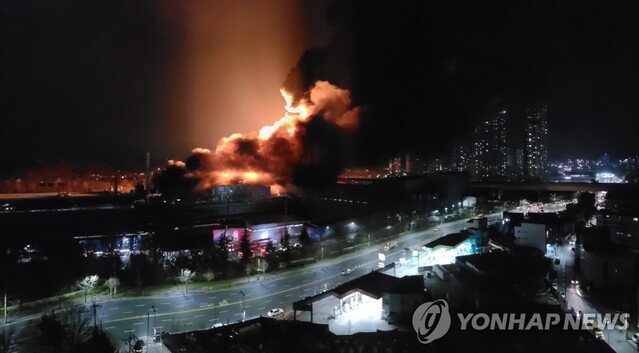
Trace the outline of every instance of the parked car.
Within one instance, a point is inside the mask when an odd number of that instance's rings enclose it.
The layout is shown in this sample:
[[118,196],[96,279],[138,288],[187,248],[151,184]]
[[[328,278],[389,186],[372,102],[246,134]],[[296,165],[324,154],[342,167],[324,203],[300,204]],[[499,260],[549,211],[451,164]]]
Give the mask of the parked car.
[[639,344],[639,333],[634,333],[632,337],[631,338],[632,342],[636,344]]
[[137,340],[133,347],[133,352],[136,353],[142,353],[144,349],[144,345],[145,345],[143,340]]
[[154,338],[154,342],[157,343],[161,342],[164,338],[170,335],[170,333],[165,331],[163,331],[163,332],[155,334]]
[[341,272],[342,275],[349,275],[353,272],[352,271],[349,267],[348,269],[346,269],[342,271]]

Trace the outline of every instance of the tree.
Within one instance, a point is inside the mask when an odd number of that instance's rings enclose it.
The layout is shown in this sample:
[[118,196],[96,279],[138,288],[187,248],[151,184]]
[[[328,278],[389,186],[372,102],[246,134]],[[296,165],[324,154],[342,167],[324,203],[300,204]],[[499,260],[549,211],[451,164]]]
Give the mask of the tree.
[[185,293],[188,293],[188,286],[189,282],[191,282],[195,276],[196,273],[188,269],[182,269],[180,275],[180,277],[181,281],[185,283]]
[[71,353],[91,352],[94,353],[112,353],[117,351],[116,344],[112,340],[108,333],[100,329],[98,329],[93,331],[90,338],[85,342],[74,350],[71,350]]
[[57,314],[53,311],[43,315],[35,328],[39,331],[35,334],[39,339],[35,347],[29,347],[26,351],[50,351],[40,346],[52,347],[54,351],[61,351],[73,353],[87,352],[106,353],[111,353],[116,351],[117,347],[111,340],[108,334],[99,328],[91,325],[90,310],[83,307],[73,307],[61,314]]
[[153,277],[155,273],[153,268],[148,260],[148,256],[142,253],[138,253],[140,254],[131,255],[131,269],[136,277],[133,280],[137,291],[141,292],[143,283],[147,283],[148,284],[153,283],[154,279]]
[[312,249],[312,240],[309,234],[306,224],[303,227],[301,232],[299,236],[299,241],[302,245],[305,252],[309,253]]
[[284,233],[280,240],[280,244],[281,248],[280,250],[281,260],[285,262],[285,263],[289,261],[291,257],[291,252],[290,235],[285,227]]
[[57,318],[55,312],[52,311],[50,314],[43,314],[40,320],[37,324],[37,328],[39,332],[38,336],[41,341],[44,345],[53,347],[59,350],[66,336],[65,329],[64,325]]
[[249,236],[246,232],[241,238],[240,241],[240,250],[242,258],[242,262],[246,264],[248,263],[253,255],[253,251],[251,250],[251,246]]
[[84,277],[81,281],[79,281],[77,285],[79,288],[84,290],[84,298],[85,304],[87,301],[87,291],[92,291],[95,287],[97,284],[99,280],[99,276],[97,275],[92,275]]
[[232,239],[227,236],[227,233],[225,229],[224,231],[222,231],[216,243],[216,245],[221,257],[222,267],[226,266],[226,262],[228,261],[229,245],[230,244]]
[[209,270],[204,273],[203,276],[204,277],[206,281],[211,281],[215,279],[215,273],[209,269]]
[[109,289],[110,290],[110,294],[112,298],[117,294],[117,289],[120,285],[120,281],[119,279],[115,277],[110,277],[112,278],[107,279],[105,283]]
[[594,193],[586,192],[581,192],[578,197],[578,205],[584,218],[584,222],[589,221],[596,212],[596,208],[595,204],[596,202],[596,198]]
[[286,229],[285,227],[284,232],[280,240],[280,244],[281,248],[282,251],[286,251],[290,250],[291,246],[290,241],[290,235],[287,228]]
[[269,240],[266,246],[265,251],[266,263],[268,264],[268,268],[273,269],[277,269],[279,266],[279,260],[276,251],[275,247],[272,241]]
[[65,337],[68,344],[72,349],[77,347],[84,342],[90,337],[92,330],[90,315],[90,311],[85,308],[79,307],[74,307],[65,312],[65,314],[60,316],[60,318],[66,334]]
[[258,273],[258,280],[260,274],[263,274],[268,270],[269,264],[263,257],[257,257],[257,264],[256,269]]

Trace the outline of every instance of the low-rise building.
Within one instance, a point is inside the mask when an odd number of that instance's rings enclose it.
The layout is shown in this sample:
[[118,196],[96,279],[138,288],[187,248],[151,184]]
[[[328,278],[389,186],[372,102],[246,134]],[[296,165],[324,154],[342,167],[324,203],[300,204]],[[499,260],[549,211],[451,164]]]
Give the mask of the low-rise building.
[[584,247],[585,248],[581,255],[582,282],[586,284],[601,287],[630,287],[634,286],[636,281],[635,272],[635,263],[636,261],[634,256],[617,247],[611,247],[604,249],[599,249]]
[[521,222],[521,226],[514,226],[515,245],[530,247],[537,249],[542,252],[546,252],[546,238],[547,236],[546,227],[544,224],[522,223]]
[[609,230],[610,240],[614,243],[628,248],[639,249],[639,211],[626,211],[600,210],[596,216],[596,223],[598,227],[604,227]]

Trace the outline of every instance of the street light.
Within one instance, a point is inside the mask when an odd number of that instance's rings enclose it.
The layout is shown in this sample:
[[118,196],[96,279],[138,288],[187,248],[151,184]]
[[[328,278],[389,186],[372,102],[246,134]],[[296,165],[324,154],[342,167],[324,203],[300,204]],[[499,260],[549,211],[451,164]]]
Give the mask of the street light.
[[150,332],[149,328],[150,314],[150,310],[147,310],[147,336],[146,343],[147,347],[149,344],[149,340]]
[[156,320],[156,309],[153,304],[151,307],[152,308],[147,310],[147,334],[146,345],[149,346],[150,328],[150,312],[153,311],[154,313],[154,324],[153,328],[154,340],[155,340]]
[[245,318],[245,295],[242,290],[241,292],[240,290],[240,295],[241,293],[243,297],[242,302],[242,311],[243,309],[242,315],[243,319],[242,319],[244,322]]
[[[157,334],[157,311],[153,304],[151,307],[154,313],[154,321],[153,330],[154,344],[155,342],[155,338]],[[160,343],[162,346],[162,339],[161,334],[159,335],[160,339]]]

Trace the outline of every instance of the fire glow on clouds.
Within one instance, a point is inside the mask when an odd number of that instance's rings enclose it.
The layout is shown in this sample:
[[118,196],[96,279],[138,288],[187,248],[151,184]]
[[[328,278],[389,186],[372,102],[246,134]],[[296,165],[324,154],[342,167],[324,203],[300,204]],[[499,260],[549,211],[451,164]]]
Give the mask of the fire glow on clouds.
[[303,145],[306,124],[313,119],[320,118],[347,131],[353,130],[358,124],[359,108],[351,106],[350,93],[325,81],[317,81],[305,96],[295,103],[291,94],[282,89],[280,91],[286,103],[284,116],[272,125],[262,127],[259,131],[246,134],[236,133],[219,141],[214,151],[203,148],[197,148],[192,151],[194,157],[198,159],[197,167],[191,168],[182,161],[169,161],[169,165],[174,165],[189,168],[191,176],[199,179],[199,189],[206,189],[216,185],[242,184],[261,185],[268,185],[279,189],[288,185],[291,181],[295,166],[302,162],[305,155]]

